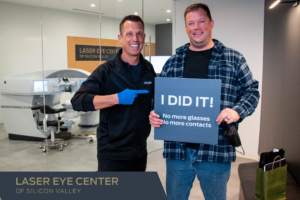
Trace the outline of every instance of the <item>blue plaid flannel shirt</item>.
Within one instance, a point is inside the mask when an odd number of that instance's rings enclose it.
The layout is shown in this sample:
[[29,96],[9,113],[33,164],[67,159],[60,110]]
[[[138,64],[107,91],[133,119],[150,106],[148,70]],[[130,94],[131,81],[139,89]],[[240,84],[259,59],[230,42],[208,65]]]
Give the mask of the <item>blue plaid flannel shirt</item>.
[[[236,124],[236,128],[238,128],[238,124],[246,117],[253,113],[259,101],[258,81],[255,80],[242,54],[232,49],[225,47],[222,43],[217,40],[213,39],[215,45],[214,45],[209,64],[207,79],[222,79],[221,94],[221,102],[220,109],[221,111],[226,108],[230,108],[236,111],[241,118]],[[219,127],[218,145],[200,144],[198,151],[197,162],[209,162],[230,163],[236,160],[235,148],[226,141],[223,135],[222,123]],[[190,45],[189,43],[176,49],[176,54],[169,58],[165,64],[159,77],[182,77],[183,73],[186,53]],[[163,154],[164,158],[171,159],[186,160],[186,147],[184,142],[164,141],[164,152]]]

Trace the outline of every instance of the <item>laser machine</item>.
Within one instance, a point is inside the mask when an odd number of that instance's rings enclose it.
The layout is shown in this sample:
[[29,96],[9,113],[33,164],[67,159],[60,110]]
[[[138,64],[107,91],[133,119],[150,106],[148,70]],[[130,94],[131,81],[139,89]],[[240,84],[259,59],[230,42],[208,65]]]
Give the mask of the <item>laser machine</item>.
[[[71,123],[64,123],[59,116],[59,112],[64,112],[64,118],[75,118],[80,115],[80,126],[96,126],[99,122],[99,111],[86,113],[74,111],[69,101],[63,103],[64,108],[58,109],[62,107],[60,104],[61,94],[64,92],[76,92],[79,88],[82,82],[86,80],[90,73],[86,71],[78,69],[59,69],[55,70],[34,71],[5,77],[2,83],[1,92],[1,102],[2,116],[5,129],[10,139],[27,140],[36,140],[41,141],[48,137],[51,133],[51,129],[44,128],[53,125],[55,133],[59,133],[63,128],[70,130]],[[45,122],[44,114],[48,117]],[[45,104],[47,108],[43,108]]]

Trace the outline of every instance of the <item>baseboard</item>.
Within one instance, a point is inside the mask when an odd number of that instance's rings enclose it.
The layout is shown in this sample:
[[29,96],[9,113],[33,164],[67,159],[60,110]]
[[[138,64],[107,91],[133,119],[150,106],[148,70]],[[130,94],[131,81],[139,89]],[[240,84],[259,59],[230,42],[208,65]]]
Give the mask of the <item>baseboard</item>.
[[236,152],[236,156],[239,157],[251,159],[258,161],[259,161],[260,158],[258,154],[256,153],[247,153],[246,151],[245,155],[239,154],[241,153]]

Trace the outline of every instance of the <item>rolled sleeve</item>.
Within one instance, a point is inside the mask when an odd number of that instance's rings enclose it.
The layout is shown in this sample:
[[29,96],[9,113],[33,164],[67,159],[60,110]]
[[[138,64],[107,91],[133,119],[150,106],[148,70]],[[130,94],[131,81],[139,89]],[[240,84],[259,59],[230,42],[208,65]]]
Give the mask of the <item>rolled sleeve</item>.
[[71,100],[72,105],[74,110],[87,112],[88,111],[95,111],[95,106],[94,108],[93,100],[96,95],[103,95],[103,94],[105,90],[105,83],[106,85],[105,76],[106,78],[105,68],[101,66],[99,66],[87,79],[85,82],[83,82],[79,89],[75,94]]

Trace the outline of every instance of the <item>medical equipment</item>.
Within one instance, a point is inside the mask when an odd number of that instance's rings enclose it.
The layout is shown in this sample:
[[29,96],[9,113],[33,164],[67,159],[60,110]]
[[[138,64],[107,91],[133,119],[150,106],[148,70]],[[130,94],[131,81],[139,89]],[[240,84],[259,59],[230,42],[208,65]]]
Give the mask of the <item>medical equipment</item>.
[[[1,105],[3,122],[10,139],[31,140],[41,141],[48,137],[51,133],[51,128],[47,129],[45,125],[44,116],[46,113],[41,112],[40,109],[31,110],[31,108],[35,106],[41,106],[46,105],[53,109],[61,108],[60,103],[61,93],[66,92],[76,92],[79,88],[82,82],[86,80],[90,73],[79,69],[58,69],[54,70],[34,71],[5,77],[2,83],[1,92]],[[81,126],[94,126],[98,124],[99,111],[86,113],[74,111],[71,105],[66,103],[64,107],[65,114],[64,118],[74,118],[80,115],[81,119],[80,122]],[[62,129],[65,131],[70,131],[72,123],[66,126],[56,127],[56,133],[59,133]],[[50,119],[47,121],[59,121],[57,112],[49,115]],[[38,124],[43,120],[44,124]]]
[[[34,106],[30,109],[36,112],[32,115],[35,117],[36,121],[37,129],[41,130],[40,127],[43,127],[45,133],[49,128],[51,136],[49,141],[47,139],[42,142],[41,142],[39,147],[43,149],[44,152],[46,152],[47,148],[58,148],[62,152],[63,148],[67,146],[67,141],[63,139],[59,138],[56,138],[55,134],[60,132],[60,127],[65,123],[59,120],[61,120],[60,113],[66,111],[66,108],[57,109],[53,109],[47,105],[46,106],[43,105],[39,106]],[[36,116],[39,112],[44,114],[45,116],[45,120],[41,121],[39,121],[39,120]],[[57,113],[58,115],[57,119],[50,117]]]

